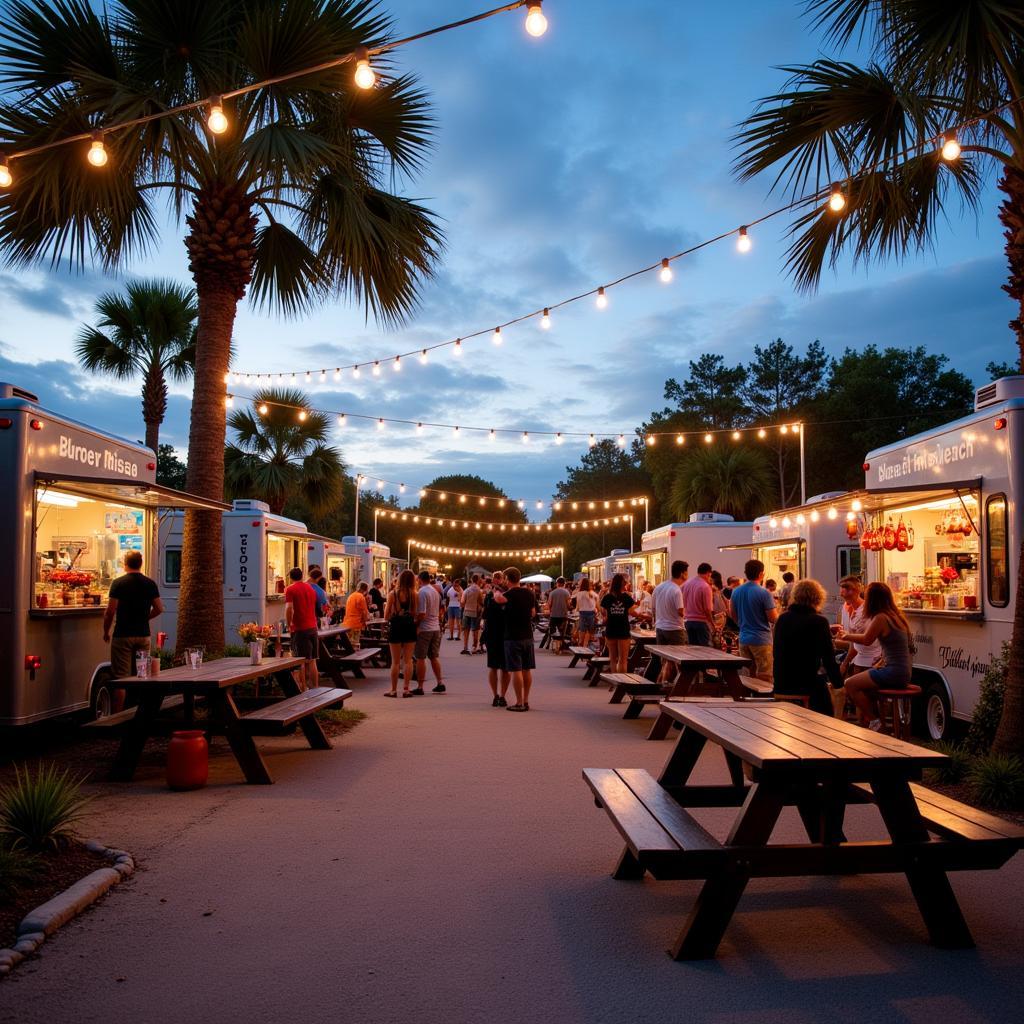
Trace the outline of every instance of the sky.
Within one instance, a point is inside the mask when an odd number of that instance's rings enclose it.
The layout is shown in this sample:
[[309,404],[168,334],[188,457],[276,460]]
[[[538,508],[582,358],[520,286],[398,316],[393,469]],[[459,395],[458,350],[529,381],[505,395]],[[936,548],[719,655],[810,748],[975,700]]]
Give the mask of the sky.
[[[644,0],[545,0],[549,31],[539,40],[525,34],[521,10],[414,44],[397,53],[397,69],[414,73],[431,96],[439,128],[423,172],[398,188],[437,213],[448,240],[436,277],[423,285],[420,307],[400,329],[388,330],[366,321],[363,310],[337,301],[301,319],[284,319],[245,303],[236,322],[234,368],[241,372],[293,372],[374,360],[480,331],[600,285],[745,223],[780,204],[767,179],[738,184],[732,172],[734,127],[786,79],[779,66],[812,61],[823,52],[801,4],[790,0],[725,0],[716,4]],[[506,329],[500,349],[486,337],[466,342],[459,359],[443,348],[424,365],[403,359],[403,370],[303,386],[319,410],[481,427],[629,435],[662,402],[665,379],[686,377],[688,362],[711,350],[732,363],[750,360],[754,346],[780,337],[800,350],[817,338],[831,355],[867,344],[927,347],[981,384],[986,362],[1013,359],[1012,304],[1001,290],[1005,275],[996,189],[990,188],[977,215],[951,207],[933,248],[897,264],[842,265],[811,295],[797,292],[783,270],[787,223],[782,217],[752,231],[753,251],[740,255],[730,239],[676,263],[674,280],[665,286],[651,273],[611,290],[604,312],[585,300],[558,311],[548,332],[533,321]],[[143,435],[138,387],[83,373],[74,361],[74,340],[98,295],[136,276],[189,280],[180,225],[169,220],[160,246],[119,273],[0,270],[0,378],[35,391],[44,405],[130,439]],[[416,487],[446,473],[478,473],[517,499],[547,499],[586,449],[586,438],[520,440],[518,432],[489,443],[487,433],[407,428],[351,419],[332,439],[349,465],[396,494],[401,481],[414,501]],[[485,10],[488,0],[384,0],[399,37]],[[188,436],[189,388],[175,385],[161,437],[184,452]]]

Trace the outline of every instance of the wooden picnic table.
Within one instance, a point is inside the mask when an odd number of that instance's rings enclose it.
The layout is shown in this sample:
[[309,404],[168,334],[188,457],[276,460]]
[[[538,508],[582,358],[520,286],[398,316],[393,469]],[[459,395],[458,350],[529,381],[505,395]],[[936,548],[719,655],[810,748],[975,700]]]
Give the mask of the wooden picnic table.
[[724,685],[735,700],[743,700],[744,689],[738,669],[752,665],[750,660],[715,648],[696,645],[663,645],[651,644],[646,647],[650,654],[678,666],[679,671],[668,697],[687,697],[694,681],[701,672],[712,670],[719,673]]
[[[789,703],[663,704],[661,709],[684,726],[658,780],[639,769],[585,769],[584,775],[599,805],[605,807],[627,844],[613,877],[637,879],[649,872],[657,879],[705,878],[693,911],[669,953],[675,959],[712,958],[750,878],[855,873],[905,873],[933,943],[946,948],[970,947],[973,941],[945,872],[949,870],[1001,867],[1024,843],[1024,830],[914,784],[925,768],[943,763],[945,755]],[[847,803],[876,803],[889,841],[847,842],[841,828]],[[689,778],[705,745],[710,742],[723,749],[732,781],[729,785],[692,785]],[[735,807],[739,810],[726,839],[720,843],[689,814],[687,807]],[[784,806],[797,806],[809,840],[803,844],[768,845]]]
[[[212,730],[223,731],[248,783],[269,785],[273,780],[254,742],[254,735],[272,734],[296,723],[300,725],[312,749],[331,749],[332,745],[313,715],[316,710],[343,702],[352,690],[324,687],[303,691],[293,676],[293,670],[304,664],[302,657],[266,657],[260,665],[252,665],[248,657],[221,658],[202,663],[197,669],[181,666],[161,671],[157,676],[146,678],[131,676],[116,680],[114,685],[136,691],[140,699],[135,715],[127,724],[110,775],[114,781],[132,781],[147,738],[154,733],[162,702],[168,694],[183,694],[187,699],[202,696],[207,702]],[[285,699],[246,715],[240,713],[230,691],[239,684],[272,675],[285,694]]]
[[628,656],[626,672],[635,672],[641,660],[649,648],[656,640],[656,631],[652,629],[638,628],[631,628],[630,637],[634,642]]

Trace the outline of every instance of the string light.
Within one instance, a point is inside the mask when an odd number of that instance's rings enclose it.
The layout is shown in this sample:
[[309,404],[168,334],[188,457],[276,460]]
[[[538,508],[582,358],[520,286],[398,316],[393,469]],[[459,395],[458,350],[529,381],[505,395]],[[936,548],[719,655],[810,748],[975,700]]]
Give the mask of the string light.
[[344,414],[338,415],[338,423],[339,427],[346,427],[347,418]]
[[[473,529],[497,527],[499,532],[507,531],[528,533],[546,532],[550,529],[580,528],[585,529],[602,525],[613,526],[623,526],[632,522],[634,517],[626,512],[618,514],[582,520],[563,520],[555,522],[490,522],[485,520],[451,519],[446,516],[417,515],[413,518],[424,525],[447,529]],[[386,506],[379,506],[373,509],[375,518],[389,520],[400,521],[409,515],[408,511]],[[525,510],[525,502],[516,502],[520,510]],[[378,484],[378,490],[382,490],[386,481],[380,480]],[[537,502],[538,509],[544,503]],[[460,495],[459,504],[463,503]]]
[[379,360],[374,362],[372,369],[373,376],[380,376],[380,364]]
[[422,365],[426,365],[428,361],[428,353],[427,349],[423,349],[420,356],[420,362]]
[[370,64],[369,51],[365,48],[361,48],[357,52],[356,67],[354,78],[355,84],[360,88],[366,90],[373,88],[376,81],[376,75]]
[[461,338],[457,338],[455,342],[453,348],[453,354],[457,357],[462,356],[462,342]]
[[676,445],[683,445],[685,442],[685,436],[682,434],[677,434],[675,439]]
[[592,448],[596,446],[596,439],[595,434],[591,433],[588,438],[588,446]]
[[598,288],[595,304],[599,310],[603,310],[607,308],[608,304],[608,299],[603,285]]
[[737,242],[737,250],[742,253],[749,252],[753,246],[746,226],[740,226]]
[[502,336],[500,327],[496,327],[493,332],[492,337],[492,341],[495,346],[500,346],[502,343]]
[[625,435],[619,434],[617,439],[617,443],[619,447],[625,447],[626,443]]
[[652,434],[648,434],[645,439],[645,443],[649,446],[653,447],[656,443],[656,436]]
[[385,428],[385,420],[382,418],[378,418],[377,427],[378,431],[383,431]]
[[360,365],[355,365],[352,369],[352,373],[353,377],[358,379],[361,375]]
[[827,513],[828,519],[833,520],[838,519],[838,511],[834,507],[830,507]]
[[7,188],[11,186],[13,182],[13,177],[9,169],[8,161],[4,154],[0,153],[0,188]]
[[212,133],[218,135],[225,133],[229,127],[229,123],[223,109],[223,102],[220,96],[214,98],[211,102],[209,114],[207,120],[207,126]]
[[232,408],[234,405],[234,401],[233,396],[229,395],[225,399],[225,406],[228,408]]
[[558,445],[562,445],[564,441],[563,435],[560,433],[556,433],[555,438],[555,443]]
[[962,151],[961,146],[956,137],[955,133],[952,133],[942,140],[940,153],[943,159],[951,163],[960,157]]
[[704,442],[709,444],[713,442],[713,435],[710,433],[705,433],[704,438]]
[[401,371],[401,356],[396,356],[393,362],[393,369],[396,373]]
[[268,415],[269,409],[266,403],[262,403],[258,408],[258,410],[261,415]]
[[307,412],[304,410],[300,410],[297,417],[300,422],[305,422],[307,418]]
[[547,330],[551,328],[551,322],[550,311],[548,308],[544,308],[540,323],[541,328]]
[[546,558],[557,557],[563,553],[564,548],[560,546],[517,550],[513,549],[488,550],[472,549],[427,543],[411,538],[407,542],[412,546],[425,550],[439,553],[477,557],[501,557]]
[[534,37],[539,37],[545,34],[548,26],[547,20],[542,11],[540,0],[533,0],[528,6],[528,12],[525,21],[525,27],[527,32]]
[[828,203],[829,208],[834,212],[841,212],[845,207],[847,202],[846,198],[838,184],[833,184],[831,194]]
[[741,436],[741,432],[738,430],[734,430],[731,436],[734,441],[740,440]]
[[673,272],[668,258],[663,258],[660,265],[659,278],[663,283],[668,283],[672,281],[673,277]]
[[90,150],[87,155],[88,162],[93,166],[99,168],[105,166],[108,161],[108,155],[106,151],[102,133],[98,131],[92,133]]

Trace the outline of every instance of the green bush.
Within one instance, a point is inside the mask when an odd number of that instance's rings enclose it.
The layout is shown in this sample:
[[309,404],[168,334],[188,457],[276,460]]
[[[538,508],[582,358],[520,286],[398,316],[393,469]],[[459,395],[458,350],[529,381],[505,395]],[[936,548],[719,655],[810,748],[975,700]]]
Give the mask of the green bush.
[[926,781],[942,784],[955,784],[961,782],[968,773],[972,766],[972,758],[970,753],[963,745],[942,741],[929,744],[930,748],[947,756],[949,760],[940,766],[928,769],[926,773]]
[[74,834],[73,826],[79,821],[90,798],[81,794],[81,779],[72,778],[68,770],[58,771],[57,766],[40,764],[34,776],[28,768],[23,772],[15,766],[16,782],[0,789],[0,831],[12,847],[40,850],[46,847],[58,848],[69,840]]
[[21,886],[31,883],[35,878],[38,868],[38,860],[26,851],[5,846],[0,846],[0,901],[9,900],[14,897]]
[[987,754],[993,742],[1002,713],[1005,684],[1008,669],[1009,651],[1009,643],[1005,643],[999,656],[995,657],[980,682],[979,697],[974,710],[966,741],[967,748],[973,753],[979,755]]
[[969,772],[968,779],[976,799],[983,804],[999,809],[1014,808],[1024,805],[1024,762],[1015,755],[989,754],[976,760]]

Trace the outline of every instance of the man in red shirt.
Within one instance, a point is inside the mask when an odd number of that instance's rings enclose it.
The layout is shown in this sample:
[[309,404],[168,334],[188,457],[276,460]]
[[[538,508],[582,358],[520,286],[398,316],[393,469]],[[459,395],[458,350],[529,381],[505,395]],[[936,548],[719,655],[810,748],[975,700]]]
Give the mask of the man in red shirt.
[[303,571],[297,567],[290,570],[289,577],[292,582],[285,591],[286,613],[286,624],[291,637],[291,649],[293,656],[305,658],[305,663],[299,671],[299,682],[304,689],[318,686],[318,624],[316,614],[317,596],[313,587],[303,580]]

